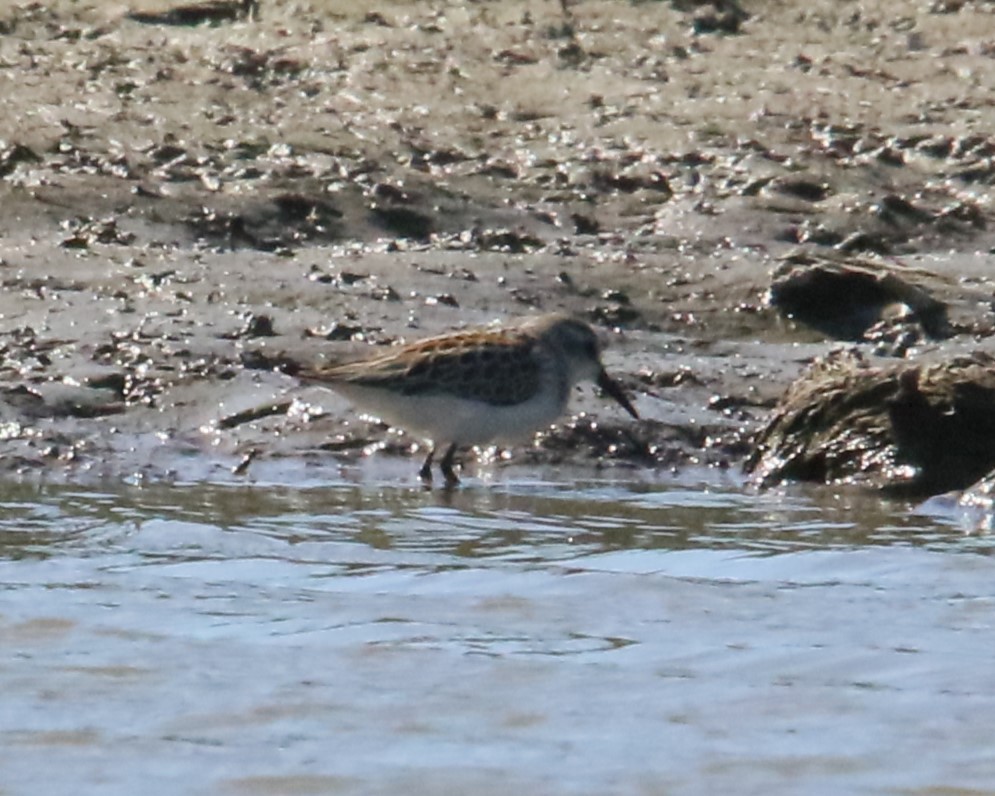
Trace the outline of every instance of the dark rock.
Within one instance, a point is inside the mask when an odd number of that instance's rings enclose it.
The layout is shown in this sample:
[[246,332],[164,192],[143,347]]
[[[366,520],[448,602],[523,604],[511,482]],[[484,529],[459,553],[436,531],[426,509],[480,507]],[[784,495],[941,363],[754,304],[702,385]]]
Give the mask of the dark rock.
[[786,316],[819,330],[837,339],[862,340],[867,331],[882,320],[897,314],[911,316],[921,325],[926,335],[937,339],[948,336],[947,310],[944,304],[884,266],[865,261],[857,262],[839,262],[804,257],[779,270],[773,279],[768,295],[768,303]]
[[871,367],[854,354],[840,354],[818,361],[789,388],[766,426],[759,434],[745,468],[759,484],[767,487],[789,480],[856,483],[912,495],[928,495],[968,487],[995,467],[995,359],[981,355],[928,366]]

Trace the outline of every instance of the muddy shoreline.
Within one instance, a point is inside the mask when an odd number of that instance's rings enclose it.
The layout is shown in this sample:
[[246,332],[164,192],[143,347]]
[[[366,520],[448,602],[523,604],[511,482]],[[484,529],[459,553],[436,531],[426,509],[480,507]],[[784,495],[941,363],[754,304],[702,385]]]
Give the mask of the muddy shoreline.
[[[162,8],[161,4],[18,3],[0,14],[0,283],[0,437],[4,472],[60,479],[209,476],[276,460],[349,466],[371,451],[418,458],[410,439],[363,420],[333,394],[298,386],[292,375],[301,364],[346,359],[377,345],[554,310],[569,310],[605,329],[607,366],[634,396],[642,418],[637,424],[587,391],[578,393],[569,418],[508,462],[649,470],[694,465],[738,467],[779,397],[810,361],[841,347],[856,347],[872,360],[930,363],[993,348],[992,187],[995,183],[992,38],[993,8],[982,2],[932,3],[746,2],[733,31],[706,25],[710,4],[589,2],[480,4],[291,2],[264,0],[257,16],[191,26],[134,21],[125,12]],[[891,270],[944,306],[950,334],[921,336],[897,347],[803,322],[769,303],[772,283],[799,252],[816,259]]]

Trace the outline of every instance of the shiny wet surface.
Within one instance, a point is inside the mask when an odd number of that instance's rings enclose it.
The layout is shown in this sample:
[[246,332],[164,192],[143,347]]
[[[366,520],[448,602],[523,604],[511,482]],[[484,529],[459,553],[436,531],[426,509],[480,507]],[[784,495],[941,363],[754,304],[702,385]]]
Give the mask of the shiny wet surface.
[[124,487],[105,491],[7,484],[0,492],[0,685],[0,789],[4,794],[131,793],[314,794],[797,792],[938,792],[958,788],[988,789],[995,780],[991,719],[995,711],[995,567],[991,537],[965,533],[953,517],[917,513],[907,504],[834,491],[748,494],[733,480],[711,474],[647,480],[617,472],[610,480],[577,480],[569,473],[548,472],[544,481],[500,476],[447,493],[400,485],[286,478],[287,483]]

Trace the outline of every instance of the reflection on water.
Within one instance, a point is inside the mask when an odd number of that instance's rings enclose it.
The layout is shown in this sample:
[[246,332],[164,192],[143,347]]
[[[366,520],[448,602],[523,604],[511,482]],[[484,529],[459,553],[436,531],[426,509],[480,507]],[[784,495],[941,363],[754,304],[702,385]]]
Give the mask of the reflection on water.
[[989,536],[965,534],[952,520],[916,514],[910,506],[853,493],[747,494],[734,482],[712,476],[667,480],[577,481],[568,475],[558,480],[476,483],[451,493],[377,484],[160,485],[101,491],[7,484],[0,489],[0,633],[4,707],[0,714],[0,791],[6,793],[487,793],[602,794],[606,793],[935,791],[990,787],[995,778],[989,731],[995,700],[995,569]]

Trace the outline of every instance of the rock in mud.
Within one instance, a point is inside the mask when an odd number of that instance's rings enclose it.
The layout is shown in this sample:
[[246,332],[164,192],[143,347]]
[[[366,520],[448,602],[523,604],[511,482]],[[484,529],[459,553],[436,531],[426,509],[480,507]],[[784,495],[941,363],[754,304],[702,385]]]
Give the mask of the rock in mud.
[[870,366],[861,356],[842,352],[815,363],[788,390],[760,435],[746,468],[758,485],[771,486],[790,480],[861,484],[909,495],[930,495],[970,486],[995,467],[995,359],[982,354],[929,365]]
[[916,330],[920,339],[940,339],[949,336],[946,305],[888,265],[865,260],[836,262],[829,259],[798,255],[790,257],[775,274],[767,298],[768,303],[786,316],[818,330],[836,339],[857,341],[877,339],[870,332],[875,329],[879,335],[881,324],[901,323]]
[[215,24],[247,18],[257,18],[259,11],[259,0],[210,0],[202,3],[187,4],[152,12],[133,11],[126,14],[127,18],[140,23],[154,25],[192,26],[204,24]]

